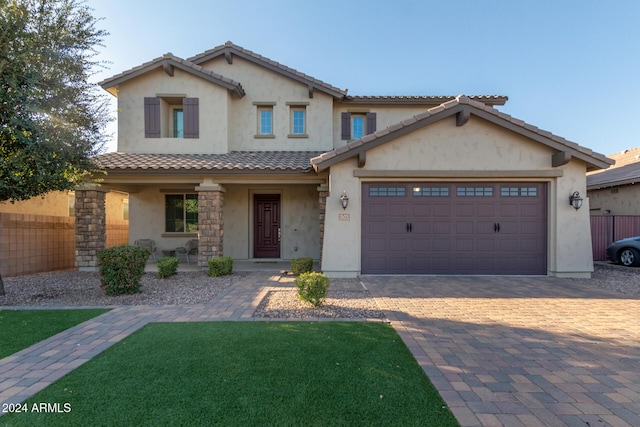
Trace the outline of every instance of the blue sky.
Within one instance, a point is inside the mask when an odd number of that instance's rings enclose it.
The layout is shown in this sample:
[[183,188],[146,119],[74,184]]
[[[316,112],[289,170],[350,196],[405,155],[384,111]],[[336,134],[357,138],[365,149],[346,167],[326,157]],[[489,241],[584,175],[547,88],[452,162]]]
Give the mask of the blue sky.
[[[352,95],[508,95],[509,101],[499,110],[602,154],[610,154],[640,145],[640,0],[479,0],[433,1],[323,0],[319,1],[183,0],[179,2],[162,0],[87,0],[96,17],[103,18],[98,26],[110,32],[100,58],[110,62],[109,68],[94,77],[97,82],[169,52],[185,58],[229,41],[343,89]],[[107,150],[115,151],[115,141]]]

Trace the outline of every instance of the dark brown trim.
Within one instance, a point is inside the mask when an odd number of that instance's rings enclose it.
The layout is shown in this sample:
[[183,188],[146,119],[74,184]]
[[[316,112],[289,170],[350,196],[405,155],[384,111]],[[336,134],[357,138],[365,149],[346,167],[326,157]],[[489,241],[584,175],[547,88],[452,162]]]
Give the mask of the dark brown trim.
[[571,154],[570,154],[565,151],[561,151],[552,155],[552,165],[553,167],[557,167],[562,166],[567,164],[571,161],[572,157]]
[[456,126],[459,127],[463,126],[469,121],[471,114],[470,110],[467,108],[463,108],[461,111],[456,114]]
[[358,168],[363,168],[366,164],[366,151],[363,151],[358,154]]
[[164,60],[163,63],[162,62],[164,72],[169,76],[172,77],[174,76],[174,68],[168,60]]

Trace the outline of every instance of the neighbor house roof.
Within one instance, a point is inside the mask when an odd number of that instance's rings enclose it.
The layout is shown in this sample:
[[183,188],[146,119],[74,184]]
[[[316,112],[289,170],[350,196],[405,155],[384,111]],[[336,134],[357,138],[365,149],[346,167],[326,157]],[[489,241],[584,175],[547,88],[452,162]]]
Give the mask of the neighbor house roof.
[[145,174],[156,174],[163,171],[170,173],[191,174],[197,174],[206,171],[233,173],[253,173],[267,170],[271,173],[284,172],[309,172],[313,171],[309,160],[322,152],[290,151],[233,151],[225,154],[156,154],[116,152],[108,153],[96,157],[96,162],[110,174],[126,173]]
[[588,174],[587,179],[587,188],[591,190],[594,189],[610,187],[635,183],[640,182],[640,148],[633,148],[607,156],[616,163],[609,170],[601,171],[594,173]]
[[173,69],[176,68],[223,87],[235,93],[240,97],[244,97],[245,93],[240,83],[209,70],[191,62],[180,58],[170,53],[169,53],[143,64],[104,80],[99,83],[104,89],[117,96],[117,91],[114,90],[117,85],[162,67],[168,75],[173,76]]
[[317,90],[324,92],[336,98],[342,98],[347,95],[347,90],[343,90],[284,65],[265,57],[243,48],[229,41],[224,44],[191,57],[187,60],[195,64],[201,64],[212,59],[223,56],[230,65],[233,61],[233,56],[237,56],[304,84],[308,86],[310,91]]
[[455,115],[461,126],[472,115],[479,117],[557,150],[558,156],[552,160],[557,165],[565,164],[573,157],[583,160],[587,165],[587,170],[595,170],[607,168],[612,164],[613,160],[584,147],[531,125],[466,96],[461,95],[456,98],[396,124],[349,142],[344,146],[311,159],[313,166],[316,171],[324,170],[337,163],[349,158],[360,155],[370,149],[448,117]]
[[[449,101],[454,100],[457,96],[447,96],[443,95],[439,96],[352,96],[348,95],[342,101],[343,103],[364,104],[371,104],[369,103],[392,105],[431,105],[436,106]],[[477,96],[469,96],[470,100],[475,100],[481,102],[486,105],[504,105],[508,99],[508,96],[494,95],[481,95]]]

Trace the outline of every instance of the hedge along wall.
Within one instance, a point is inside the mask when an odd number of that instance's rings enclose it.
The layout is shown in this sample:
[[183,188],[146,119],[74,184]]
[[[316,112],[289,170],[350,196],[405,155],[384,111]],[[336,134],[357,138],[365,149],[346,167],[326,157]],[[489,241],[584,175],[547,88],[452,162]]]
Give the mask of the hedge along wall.
[[[75,269],[75,217],[70,217],[35,215],[11,213],[0,213],[0,272],[3,277],[10,277],[49,271]],[[107,224],[107,247],[119,245],[128,243],[128,221],[122,220],[109,220]]]

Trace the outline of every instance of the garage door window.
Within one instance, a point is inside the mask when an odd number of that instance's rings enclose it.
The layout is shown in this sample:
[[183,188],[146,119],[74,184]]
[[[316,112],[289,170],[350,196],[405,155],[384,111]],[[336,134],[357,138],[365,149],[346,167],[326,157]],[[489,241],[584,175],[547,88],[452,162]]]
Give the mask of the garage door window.
[[378,187],[370,187],[369,192],[369,197],[404,197],[406,194],[406,189],[403,187],[376,186]]
[[414,197],[449,197],[449,188],[445,187],[413,187],[413,191],[412,193]]
[[457,197],[493,197],[493,187],[457,187],[456,192]]
[[501,197],[537,197],[537,187],[501,187]]

